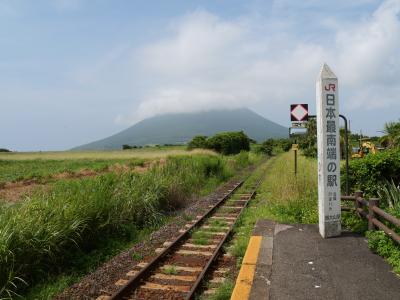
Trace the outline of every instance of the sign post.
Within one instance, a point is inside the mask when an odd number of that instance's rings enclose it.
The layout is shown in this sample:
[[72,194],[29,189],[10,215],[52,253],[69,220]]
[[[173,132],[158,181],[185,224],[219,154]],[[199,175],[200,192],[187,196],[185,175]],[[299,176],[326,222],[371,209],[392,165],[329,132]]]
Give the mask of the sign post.
[[317,79],[316,86],[317,129],[318,157],[318,196],[319,218],[319,229],[321,236],[325,238],[341,235],[340,185],[340,146],[339,123],[338,92],[338,80],[336,76],[326,64],[324,64]]

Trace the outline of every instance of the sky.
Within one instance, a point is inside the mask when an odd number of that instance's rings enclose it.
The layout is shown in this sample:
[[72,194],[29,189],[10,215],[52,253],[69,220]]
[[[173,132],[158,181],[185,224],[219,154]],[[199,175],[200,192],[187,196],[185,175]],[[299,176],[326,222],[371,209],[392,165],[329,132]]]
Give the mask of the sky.
[[114,134],[147,117],[170,112],[189,112],[242,107],[248,107],[264,117],[285,126],[290,126],[289,106],[293,103],[309,103],[310,113],[315,114],[315,82],[322,64],[326,62],[338,77],[340,110],[351,122],[351,131],[372,135],[380,135],[385,122],[399,120],[400,113],[400,0],[345,0],[329,1],[307,0],[300,1],[220,0],[185,1],[77,0],[0,0],[0,147],[19,151],[64,150]]

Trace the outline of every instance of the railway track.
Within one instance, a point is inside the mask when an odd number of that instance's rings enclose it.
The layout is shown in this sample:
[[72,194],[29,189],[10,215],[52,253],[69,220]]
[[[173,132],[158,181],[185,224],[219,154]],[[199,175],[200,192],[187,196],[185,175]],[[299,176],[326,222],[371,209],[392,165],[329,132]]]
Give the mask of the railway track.
[[115,284],[121,287],[112,295],[100,295],[97,300],[145,299],[169,300],[174,299],[193,299],[195,294],[201,286],[202,282],[213,264],[222,253],[222,247],[229,236],[236,222],[244,209],[255,194],[260,181],[242,188],[238,194],[237,190],[242,186],[245,181],[237,181],[226,186],[216,204],[209,207],[209,209],[204,215],[198,216],[181,230],[179,235],[174,241],[166,241],[161,248],[156,249],[157,256],[148,262],[142,262],[137,265]]

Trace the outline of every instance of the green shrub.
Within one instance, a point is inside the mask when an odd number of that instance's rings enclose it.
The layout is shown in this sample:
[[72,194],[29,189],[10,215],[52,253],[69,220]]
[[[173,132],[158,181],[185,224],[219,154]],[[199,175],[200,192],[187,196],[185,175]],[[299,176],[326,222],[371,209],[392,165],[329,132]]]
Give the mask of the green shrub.
[[[395,149],[373,154],[368,155],[361,159],[354,159],[350,161],[349,168],[349,182],[353,191],[357,190],[361,190],[368,196],[378,196],[379,186],[387,180],[388,181],[400,182],[400,149]],[[342,182],[346,181],[346,175],[343,169],[342,174]]]
[[280,149],[285,152],[289,151],[292,147],[292,145],[293,143],[291,139],[277,139],[273,141],[275,142],[274,143],[276,148]]
[[206,136],[198,135],[200,136],[196,136],[189,142],[188,147],[188,149],[203,148],[207,148],[207,138]]
[[241,151],[236,157],[236,161],[235,164],[238,169],[243,168],[249,165],[250,161],[248,160],[250,160],[249,156],[249,152],[245,151]]
[[309,119],[309,120],[306,125],[307,130],[307,134],[298,137],[300,149],[301,149],[304,156],[309,157],[317,157],[317,128],[316,119],[312,118],[314,119]]
[[346,211],[342,212],[342,223],[343,227],[344,227],[358,233],[363,234],[368,230],[368,221],[364,218],[360,217],[353,211]]
[[132,146],[125,144],[122,145],[122,150],[127,150],[132,149]]
[[271,156],[274,148],[274,141],[273,139],[269,139],[265,141],[257,148],[257,152],[258,152]]
[[243,150],[248,152],[250,149],[250,140],[248,136],[242,132],[229,132],[219,133],[210,138],[207,139],[207,147],[225,155],[236,154]]
[[368,244],[369,248],[381,256],[384,257],[393,268],[394,271],[399,274],[400,272],[400,248],[398,244],[397,244],[389,237],[382,231],[367,231],[366,235],[368,239]]

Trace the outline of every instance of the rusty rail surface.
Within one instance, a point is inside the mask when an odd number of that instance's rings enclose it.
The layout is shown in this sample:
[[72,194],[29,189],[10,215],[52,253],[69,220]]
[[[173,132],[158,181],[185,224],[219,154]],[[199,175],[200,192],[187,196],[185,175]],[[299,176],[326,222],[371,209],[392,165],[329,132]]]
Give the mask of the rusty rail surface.
[[[182,233],[168,246],[148,263],[148,264],[137,273],[124,285],[116,292],[106,299],[115,300],[123,299],[129,295],[135,290],[140,287],[144,280],[150,276],[153,271],[158,267],[169,254],[173,253],[186,239],[190,238],[192,231],[202,225],[211,216],[216,212],[219,207],[223,207],[223,203],[229,199],[237,190],[243,184],[245,180],[235,182],[229,186],[226,192],[222,194],[223,197],[200,218]],[[184,299],[192,299],[214,261],[218,258],[224,244],[230,235],[236,222],[248,204],[248,202],[256,195],[256,190],[260,184],[262,179],[259,179],[249,187],[248,199],[238,213],[236,219],[230,226],[226,234],[218,244],[213,254],[203,268],[197,279],[193,284]]]
[[210,215],[226,200],[243,184],[244,180],[234,183],[234,186],[230,192],[226,193],[224,197],[219,201],[191,226],[186,231],[181,234],[167,247],[152,260],[140,271],[132,278],[128,282],[127,284],[123,286],[114,294],[108,299],[112,300],[116,300],[121,299],[128,294],[133,290],[140,284],[142,279],[146,277],[160,261],[178,245],[182,241],[190,234],[191,230],[201,224]]
[[222,248],[222,247],[228,238],[231,234],[236,222],[240,217],[242,213],[247,206],[249,201],[254,198],[257,189],[261,182],[261,180],[259,180],[253,188],[253,189],[249,197],[249,199],[241,209],[234,223],[230,226],[228,231],[227,233],[223,238],[217,247],[212,257],[202,271],[186,297],[186,299],[191,299],[193,298],[195,294],[197,289],[203,280],[212,264],[217,258]]
[[380,221],[378,217],[382,218],[392,225],[396,227],[400,228],[400,220],[390,214],[379,207],[380,198],[373,198],[367,199],[363,198],[363,192],[357,191],[354,195],[350,196],[342,196],[341,199],[343,201],[354,201],[354,208],[347,207],[345,206],[340,209],[347,211],[355,210],[355,212],[361,217],[365,217],[368,221],[368,230],[374,230],[378,228],[383,231],[395,241],[400,245],[400,235]]

